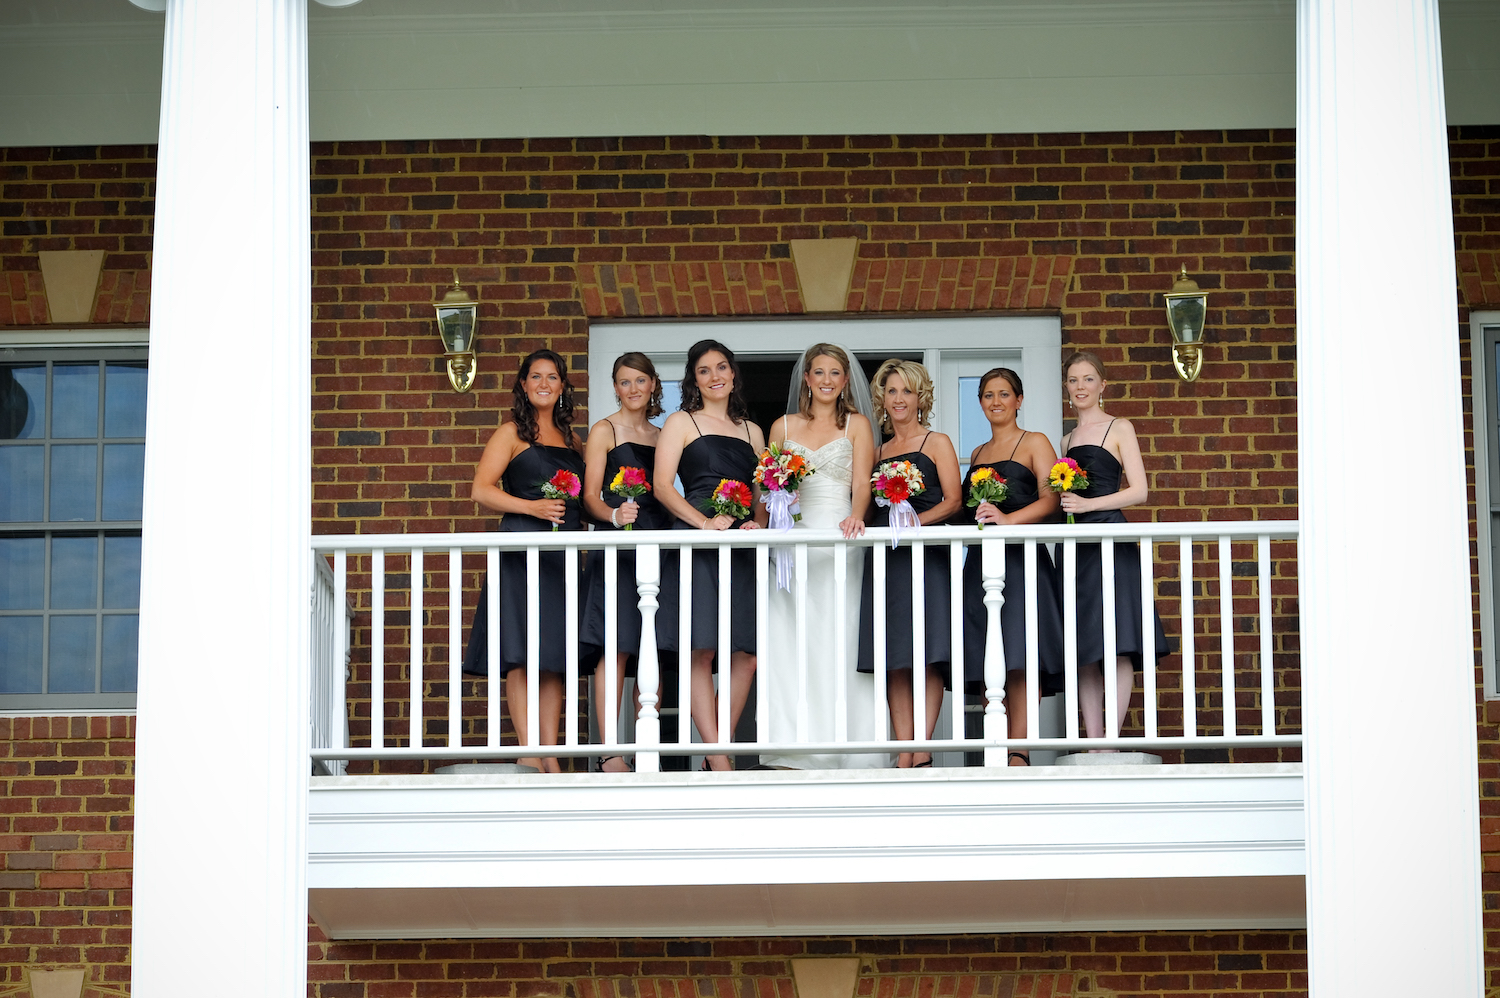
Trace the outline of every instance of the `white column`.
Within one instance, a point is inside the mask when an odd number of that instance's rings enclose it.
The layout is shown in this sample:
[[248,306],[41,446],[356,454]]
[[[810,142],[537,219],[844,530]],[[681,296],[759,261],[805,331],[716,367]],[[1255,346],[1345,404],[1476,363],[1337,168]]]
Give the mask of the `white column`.
[[249,998],[302,995],[306,986],[306,802],[308,779],[310,294],[306,0],[170,0],[166,22],[153,277],[150,402],[148,411],[142,572],[132,991],[155,998],[199,996],[209,981],[215,995]]
[[1306,773],[1310,982],[1313,998],[1425,995],[1478,998],[1482,983],[1475,682],[1452,222],[1437,0],[1298,0],[1297,242],[1300,514],[1303,526],[1299,579]]

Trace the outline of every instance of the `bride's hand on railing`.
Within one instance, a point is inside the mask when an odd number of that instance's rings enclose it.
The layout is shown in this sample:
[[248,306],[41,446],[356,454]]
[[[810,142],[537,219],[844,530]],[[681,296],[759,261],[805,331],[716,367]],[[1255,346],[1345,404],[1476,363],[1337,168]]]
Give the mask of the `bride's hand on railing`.
[[746,521],[740,525],[739,529],[745,530],[758,529],[762,529],[762,525],[754,520],[753,519]]
[[976,510],[975,518],[978,523],[999,525],[1006,522],[1005,515],[993,504],[989,502],[981,502]]
[[863,535],[865,530],[865,525],[863,520],[850,516],[840,522],[839,528],[846,539],[851,539],[859,537]]

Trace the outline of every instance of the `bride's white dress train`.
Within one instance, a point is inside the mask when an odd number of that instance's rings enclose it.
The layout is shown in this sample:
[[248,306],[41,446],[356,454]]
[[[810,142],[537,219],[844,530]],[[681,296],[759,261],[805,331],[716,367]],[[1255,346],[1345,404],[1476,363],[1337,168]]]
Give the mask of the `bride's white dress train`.
[[[759,654],[758,679],[768,684],[769,736],[772,742],[830,742],[836,740],[837,685],[839,672],[845,677],[847,740],[860,741],[886,737],[883,728],[877,736],[874,715],[874,676],[856,671],[863,558],[859,548],[848,548],[843,617],[836,616],[834,548],[809,547],[804,641],[807,649],[806,690],[806,738],[798,738],[799,683],[797,646],[796,577],[789,592],[776,588],[774,563],[771,567],[771,590],[768,609],[768,646]],[[851,512],[853,444],[846,436],[813,451],[788,439],[786,447],[804,456],[816,470],[801,486],[799,498],[801,517],[791,532],[794,539],[799,529],[835,529]],[[887,754],[822,754],[807,756],[760,756],[763,765],[802,769],[884,768],[891,763]],[[836,629],[841,626],[845,635],[843,660],[836,660]]]

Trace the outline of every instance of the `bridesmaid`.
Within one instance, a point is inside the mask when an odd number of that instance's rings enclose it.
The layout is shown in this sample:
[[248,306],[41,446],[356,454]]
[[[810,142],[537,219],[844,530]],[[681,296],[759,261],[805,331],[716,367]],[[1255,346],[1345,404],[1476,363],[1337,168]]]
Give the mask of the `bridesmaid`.
[[[482,507],[504,514],[499,531],[552,531],[554,523],[565,530],[582,530],[578,502],[544,498],[540,486],[561,469],[575,473],[581,481],[585,471],[581,440],[571,428],[574,404],[565,361],[553,351],[542,348],[523,358],[514,385],[513,421],[504,423],[489,439],[476,469],[471,495]],[[570,558],[566,552],[542,552],[536,585],[540,591],[539,745],[556,745],[564,698],[563,677],[566,667],[565,588]],[[499,586],[501,671],[505,678],[507,708],[520,744],[527,743],[527,592],[530,587],[523,550],[500,554]],[[481,591],[465,659],[465,673],[487,674],[487,579]],[[561,772],[557,758],[524,758],[520,762],[548,772]],[[596,650],[579,648],[579,661],[594,657]]]
[[[586,471],[582,491],[584,509],[600,529],[622,529],[628,525],[645,530],[668,529],[673,521],[656,497],[653,476],[659,429],[648,421],[662,413],[662,387],[652,360],[640,352],[628,352],[615,360],[611,378],[619,409],[592,426],[585,450]],[[621,546],[617,560],[617,661],[614,702],[618,707],[627,675],[634,676],[642,629],[636,584],[635,550]],[[582,640],[592,647],[604,649],[605,582],[603,550],[589,552],[585,576],[588,581]],[[608,490],[619,470],[627,467],[643,469],[654,490],[629,500]],[[594,693],[600,736],[606,731],[607,682],[605,657],[602,652],[595,670]],[[603,772],[627,772],[630,768],[623,756],[610,756],[600,760]],[[657,619],[658,634],[672,620],[659,612]]]
[[[970,480],[964,481],[963,519],[983,524],[1021,524],[1046,522],[1060,506],[1055,492],[1039,491],[1057,457],[1046,434],[1024,431],[1016,421],[1025,396],[1020,377],[1008,368],[995,368],[980,378],[979,399],[982,411],[991,425],[992,437],[972,453],[968,473],[987,467],[1006,480],[1007,494],[998,506],[986,501],[969,511]],[[1028,697],[1026,668],[1027,645],[1026,614],[1029,599],[1037,602],[1039,679],[1043,696],[1060,691],[1063,683],[1062,630],[1052,558],[1045,544],[1036,545],[1036,594],[1030,593],[1026,587],[1024,544],[1008,543],[1005,548],[1005,574],[1001,615],[1001,632],[1006,666],[1005,703],[1010,738],[1026,737]],[[982,559],[978,546],[968,549],[963,571],[964,673],[966,684],[985,688],[984,662],[988,620],[982,581]],[[1029,766],[1029,752],[1010,751],[1008,762],[1014,766]]]
[[[752,498],[753,517],[738,518],[714,514],[708,500],[722,479],[742,482],[754,491],[753,476],[758,455],[765,445],[762,430],[750,421],[739,370],[732,351],[714,340],[703,340],[691,346],[681,387],[681,410],[668,418],[658,440],[656,479],[659,500],[677,520],[677,529],[722,530],[759,528],[766,513]],[[747,699],[756,664],[756,609],[754,549],[733,551],[730,580],[719,579],[717,549],[695,549],[692,558],[692,590],[682,598],[691,601],[691,716],[702,738],[707,742],[730,741]],[[719,732],[713,678],[718,644],[718,596],[721,583],[731,587],[731,647],[728,688],[720,691],[731,697],[731,731]],[[727,754],[708,757],[705,764],[716,771],[733,769]],[[663,636],[666,647],[676,649],[676,634]],[[686,495],[678,493],[673,481],[680,477]]]
[[[872,398],[883,432],[892,435],[875,453],[874,467],[895,459],[913,462],[923,475],[925,490],[909,500],[922,525],[943,524],[958,510],[961,495],[959,465],[950,437],[928,429],[934,401],[933,382],[922,364],[891,359],[881,365],[871,382]],[[908,541],[887,554],[885,573],[885,608],[887,695],[895,739],[914,739],[914,637],[910,625],[912,609],[912,550]],[[950,558],[947,544],[926,546],[924,561],[925,736],[930,738],[942,705],[944,687],[951,660]],[[861,595],[858,671],[874,672],[873,554],[867,547]],[[933,763],[930,753],[901,753],[897,768],[928,767]],[[889,508],[877,504],[870,507],[872,528],[889,526]]]
[[[1064,390],[1077,416],[1076,428],[1062,438],[1062,449],[1089,476],[1088,490],[1060,495],[1061,508],[1081,523],[1127,523],[1123,509],[1146,502],[1148,487],[1138,440],[1130,420],[1112,418],[1101,408],[1107,384],[1104,364],[1094,353],[1081,351],[1071,354],[1063,364]],[[1105,737],[1103,608],[1102,601],[1102,557],[1100,544],[1079,544],[1076,580],[1079,701],[1087,738]],[[1117,686],[1117,722],[1123,727],[1134,686],[1134,672],[1143,669],[1143,641],[1141,619],[1140,551],[1137,543],[1114,543],[1115,622]],[[1160,621],[1153,608],[1155,656],[1161,658],[1170,651]]]

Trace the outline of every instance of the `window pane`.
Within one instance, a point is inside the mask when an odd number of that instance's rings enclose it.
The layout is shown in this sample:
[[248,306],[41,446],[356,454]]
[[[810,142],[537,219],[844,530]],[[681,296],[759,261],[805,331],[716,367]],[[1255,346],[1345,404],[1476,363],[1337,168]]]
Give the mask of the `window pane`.
[[80,537],[54,536],[52,542],[50,590],[52,609],[90,609],[95,607],[97,576],[98,540],[96,536]]
[[43,589],[43,561],[45,550],[45,539],[41,537],[0,537],[0,610],[41,609]]
[[92,616],[55,616],[50,619],[48,686],[48,693],[91,693],[95,691],[95,632],[96,618]]
[[102,520],[141,520],[143,501],[143,474],[144,444],[107,444],[104,448],[103,513]]
[[104,549],[104,607],[109,609],[126,608],[137,608],[139,604],[141,541],[139,536],[126,537],[110,536],[105,538]]
[[109,437],[141,437],[145,436],[147,367],[144,363],[109,362],[106,366],[104,436]]
[[970,454],[978,447],[989,440],[991,436],[991,429],[978,399],[980,377],[962,377],[957,380],[960,399],[960,428],[958,450],[961,461],[966,463]]
[[0,365],[0,439],[28,439],[42,436],[45,429],[45,365]]
[[96,500],[97,444],[52,446],[51,458],[50,501],[50,521],[91,521],[95,520]]
[[51,435],[55,438],[98,437],[99,369],[98,364],[78,365],[55,364],[53,368],[53,403]]
[[0,693],[40,693],[42,683],[42,617],[0,617]]
[[43,519],[43,450],[41,445],[0,446],[0,521],[19,522],[35,522]]
[[138,615],[108,615],[103,618],[103,661],[102,692],[135,692],[137,687]]

